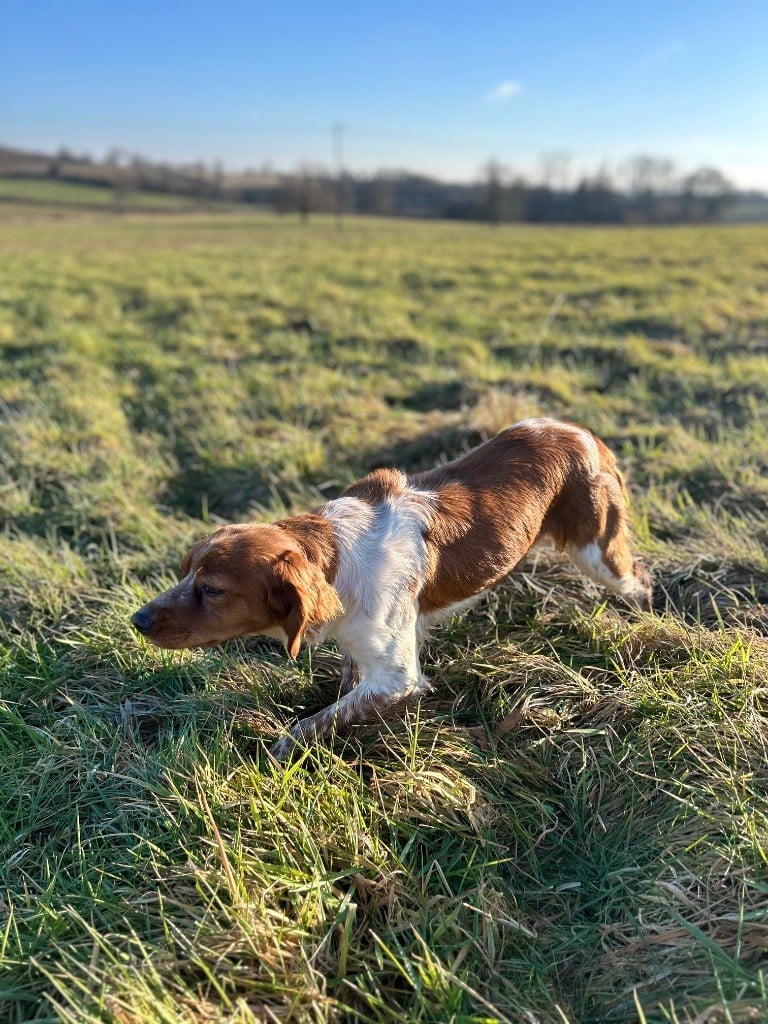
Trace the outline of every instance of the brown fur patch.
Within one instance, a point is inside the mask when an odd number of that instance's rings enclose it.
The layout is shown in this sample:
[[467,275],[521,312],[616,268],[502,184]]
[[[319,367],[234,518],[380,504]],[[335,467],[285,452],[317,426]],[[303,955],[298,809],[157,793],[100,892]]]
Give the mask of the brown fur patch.
[[406,488],[408,481],[406,476],[401,471],[391,468],[382,468],[374,471],[348,487],[344,492],[344,496],[357,498],[362,501],[375,506],[383,503],[388,499],[399,496]]
[[550,507],[575,473],[584,482],[588,469],[583,445],[574,433],[524,426],[507,430],[453,462],[410,478],[413,486],[436,492],[437,498],[436,515],[426,537],[433,572],[420,597],[420,610],[426,614],[466,599],[499,582],[515,567],[539,534]]

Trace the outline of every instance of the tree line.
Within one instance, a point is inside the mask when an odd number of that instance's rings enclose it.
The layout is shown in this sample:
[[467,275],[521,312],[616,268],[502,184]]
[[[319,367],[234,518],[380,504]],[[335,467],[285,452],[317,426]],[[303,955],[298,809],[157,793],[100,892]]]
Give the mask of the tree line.
[[689,173],[676,175],[671,161],[641,156],[630,162],[627,182],[617,182],[605,168],[568,186],[559,174],[545,172],[531,182],[496,161],[488,161],[476,183],[450,184],[429,177],[403,172],[386,172],[365,179],[346,176],[339,180],[317,170],[306,169],[283,180],[276,207],[281,212],[296,212],[306,218],[313,212],[332,212],[336,210],[371,214],[484,221],[494,224],[509,222],[556,223],[671,223],[720,221],[739,194],[728,179],[715,167],[701,167]]
[[314,213],[358,214],[485,221],[493,225],[508,222],[559,223],[673,223],[721,220],[739,195],[729,180],[715,167],[703,167],[680,174],[670,160],[646,156],[635,157],[618,172],[607,167],[573,180],[568,154],[556,153],[543,157],[538,173],[527,179],[495,159],[487,162],[474,183],[449,183],[408,171],[384,172],[373,175],[332,174],[321,166],[307,164],[290,173],[276,173],[269,165],[239,173],[226,172],[221,164],[174,164],[152,161],[114,148],[101,161],[63,149],[53,155],[27,153],[0,146],[0,175],[23,177],[44,177],[112,188],[116,205],[129,205],[131,194],[137,191],[167,193],[206,201],[227,200],[266,206],[282,214],[295,214],[306,220]]

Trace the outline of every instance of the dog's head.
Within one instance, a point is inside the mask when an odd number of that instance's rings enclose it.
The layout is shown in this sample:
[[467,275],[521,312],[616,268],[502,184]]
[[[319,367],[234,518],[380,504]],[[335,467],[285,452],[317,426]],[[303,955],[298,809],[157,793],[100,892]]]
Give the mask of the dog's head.
[[342,611],[338,596],[318,566],[309,560],[303,549],[289,533],[276,525],[251,524],[224,527],[195,544],[182,560],[182,581],[145,605],[131,617],[132,623],[149,641],[162,648],[183,648],[214,645],[233,638],[258,634],[274,636],[283,640],[291,657],[296,657],[304,632],[336,617]]

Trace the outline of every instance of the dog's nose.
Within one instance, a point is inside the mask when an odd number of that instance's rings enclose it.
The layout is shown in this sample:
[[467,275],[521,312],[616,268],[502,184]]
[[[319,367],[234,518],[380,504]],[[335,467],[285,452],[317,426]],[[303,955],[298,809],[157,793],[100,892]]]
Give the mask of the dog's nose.
[[138,631],[143,634],[147,634],[152,629],[153,623],[153,616],[145,609],[141,609],[131,616],[131,622]]

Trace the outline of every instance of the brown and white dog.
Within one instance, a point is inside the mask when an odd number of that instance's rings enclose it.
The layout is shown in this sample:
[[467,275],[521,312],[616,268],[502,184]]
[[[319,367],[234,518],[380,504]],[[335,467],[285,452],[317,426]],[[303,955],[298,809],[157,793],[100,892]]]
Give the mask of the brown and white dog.
[[133,614],[132,623],[151,643],[167,648],[209,646],[234,638],[258,634],[281,638],[294,659],[304,638],[315,644],[333,636],[343,652],[341,697],[325,710],[300,721],[270,750],[277,759],[285,759],[296,741],[309,741],[381,715],[399,701],[430,689],[419,663],[419,648],[429,626],[468,606],[474,598],[503,580],[537,541],[548,541],[567,553],[584,574],[644,611],[651,608],[651,578],[633,557],[629,544],[625,492],[612,452],[586,429],[549,419],[529,419],[512,426],[452,462],[410,477],[395,469],[379,469],[350,486],[343,495],[315,512],[300,514],[273,524],[227,525],[197,543],[182,560],[183,580]]

